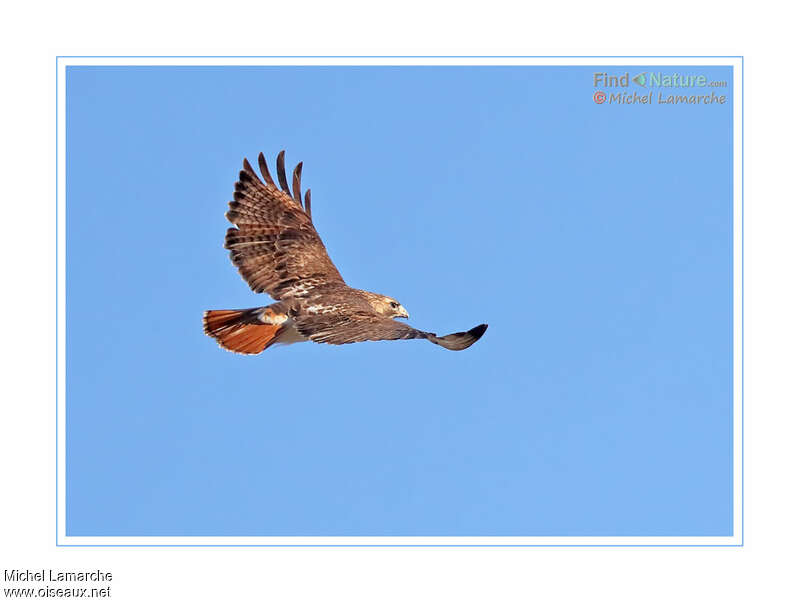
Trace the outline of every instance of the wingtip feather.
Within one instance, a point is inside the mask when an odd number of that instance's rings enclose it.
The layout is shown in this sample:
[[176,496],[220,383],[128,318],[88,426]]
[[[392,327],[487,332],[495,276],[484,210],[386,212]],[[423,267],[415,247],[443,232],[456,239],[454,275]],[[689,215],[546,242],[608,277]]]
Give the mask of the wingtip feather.
[[471,336],[475,337],[476,341],[485,333],[488,328],[488,324],[484,323],[475,327],[468,332]]
[[301,177],[303,164],[301,160],[297,165],[294,170],[293,174],[292,191],[294,199],[302,206],[301,185]]
[[258,163],[260,171],[265,182],[269,187],[275,188],[275,185],[268,168],[268,165],[264,155],[261,151],[258,156]]
[[256,176],[256,175],[252,167],[247,158],[243,158],[243,169],[254,176]]
[[288,185],[285,169],[285,150],[281,150],[278,155],[276,160],[277,166],[277,174],[280,185],[282,190],[286,193],[291,196],[291,192]]
[[488,328],[488,324],[481,324],[466,332],[459,332],[440,337],[436,336],[426,336],[431,341],[447,349],[457,351],[466,349],[472,345],[480,339]]

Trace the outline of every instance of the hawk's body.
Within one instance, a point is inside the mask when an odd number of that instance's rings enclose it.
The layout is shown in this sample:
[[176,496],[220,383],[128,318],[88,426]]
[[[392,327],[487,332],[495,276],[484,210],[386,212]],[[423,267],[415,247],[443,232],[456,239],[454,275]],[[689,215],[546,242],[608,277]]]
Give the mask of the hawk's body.
[[311,220],[310,190],[305,193],[305,209],[302,204],[300,190],[301,163],[294,169],[291,193],[285,176],[284,155],[281,151],[277,160],[280,189],[273,182],[263,155],[259,154],[259,166],[264,182],[260,180],[246,159],[226,218],[237,227],[228,229],[224,244],[241,275],[255,292],[268,294],[279,301],[269,306],[243,310],[211,310],[204,313],[204,330],[225,349],[246,354],[257,354],[271,345],[309,340],[321,343],[340,344],[372,340],[425,339],[452,350],[464,349],[479,339],[487,328],[484,324],[469,331],[441,337],[415,329],[392,319],[409,317],[404,308],[392,298],[347,286],[331,260]]

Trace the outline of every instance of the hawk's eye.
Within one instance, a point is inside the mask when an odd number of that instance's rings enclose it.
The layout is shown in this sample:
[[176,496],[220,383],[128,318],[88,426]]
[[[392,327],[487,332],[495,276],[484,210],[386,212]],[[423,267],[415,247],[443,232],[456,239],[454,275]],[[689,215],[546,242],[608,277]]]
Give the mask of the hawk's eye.
[[390,304],[390,306],[394,309],[395,309],[400,305],[396,302],[392,301]]

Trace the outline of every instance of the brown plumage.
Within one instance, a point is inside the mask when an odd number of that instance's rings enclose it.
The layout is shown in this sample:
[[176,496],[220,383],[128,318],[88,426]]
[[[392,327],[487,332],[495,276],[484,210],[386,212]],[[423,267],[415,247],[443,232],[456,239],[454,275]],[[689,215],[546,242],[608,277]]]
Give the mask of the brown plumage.
[[294,168],[290,190],[285,170],[285,152],[281,151],[276,159],[279,188],[275,185],[263,154],[259,154],[258,165],[263,181],[256,174],[245,158],[226,217],[235,227],[228,229],[224,245],[243,278],[256,293],[267,293],[279,302],[268,306],[242,310],[211,310],[204,313],[204,331],[226,349],[245,354],[257,354],[273,344],[290,343],[309,340],[320,343],[339,344],[378,340],[425,339],[450,350],[462,350],[476,342],[488,327],[484,323],[470,330],[440,337],[398,322],[393,318],[408,318],[407,311],[395,300],[386,296],[349,287],[333,264],[312,222],[310,189],[301,195],[302,162]]

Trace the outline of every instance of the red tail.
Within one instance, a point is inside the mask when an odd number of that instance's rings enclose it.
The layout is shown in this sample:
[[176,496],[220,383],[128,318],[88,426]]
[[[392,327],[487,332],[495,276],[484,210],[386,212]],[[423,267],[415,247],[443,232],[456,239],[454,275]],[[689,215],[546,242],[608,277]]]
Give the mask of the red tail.
[[230,351],[245,354],[258,354],[274,343],[280,334],[282,325],[278,324],[274,325],[264,324],[259,318],[264,308],[242,310],[214,310],[206,311],[203,318],[204,332],[208,335],[215,338],[221,347]]

